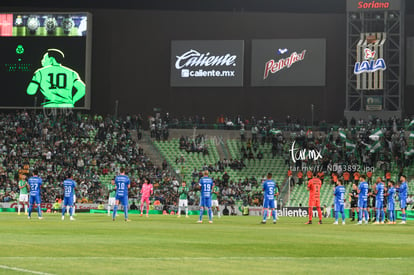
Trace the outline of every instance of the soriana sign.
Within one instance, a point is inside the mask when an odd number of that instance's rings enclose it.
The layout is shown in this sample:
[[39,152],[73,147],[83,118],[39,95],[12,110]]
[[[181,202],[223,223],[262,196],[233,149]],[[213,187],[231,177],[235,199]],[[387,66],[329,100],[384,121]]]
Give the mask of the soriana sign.
[[387,10],[400,10],[401,6],[401,0],[347,0],[347,11],[368,11]]

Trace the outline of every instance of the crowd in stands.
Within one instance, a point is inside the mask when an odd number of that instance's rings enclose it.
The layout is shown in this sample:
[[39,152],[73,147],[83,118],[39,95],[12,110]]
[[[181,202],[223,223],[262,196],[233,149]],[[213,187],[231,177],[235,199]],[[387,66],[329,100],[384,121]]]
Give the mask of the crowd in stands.
[[206,163],[201,167],[197,169],[195,167],[192,173],[192,177],[195,178],[198,176],[201,177],[203,171],[209,171],[210,173],[215,172],[223,173],[223,177],[225,175],[225,171],[228,167],[229,168],[233,170],[241,170],[246,166],[243,161],[244,160],[230,159],[223,159],[225,160],[220,160],[216,163],[207,165]]
[[[288,173],[293,177],[293,183],[302,184],[312,178],[314,170],[318,170],[317,176],[328,183],[335,184],[339,177],[346,183],[358,182],[360,174],[366,174],[372,182],[373,172],[379,170],[385,180],[393,179],[397,181],[401,175],[406,173],[408,167],[414,165],[413,135],[408,136],[406,132],[410,130],[409,124],[413,120],[407,119],[403,120],[397,119],[384,120],[374,119],[368,121],[358,120],[342,121],[335,127],[325,127],[316,132],[298,123],[301,123],[288,117],[282,131],[277,128],[273,120],[265,117],[260,120],[244,121],[239,117],[230,124],[228,119],[222,116],[217,122],[227,125],[239,125],[242,144],[240,150],[240,161],[243,165],[238,168],[243,169],[245,160],[260,160],[264,157],[260,145],[271,143],[271,158],[283,158],[290,169]],[[261,202],[261,189],[254,193],[250,190],[260,189],[260,183],[255,179],[246,179],[240,180],[230,179],[235,191],[242,190],[246,197],[235,196],[236,199],[246,200],[250,203],[255,201],[259,206]],[[224,172],[223,168],[220,163],[207,165],[193,171],[193,177],[206,169],[212,172]],[[307,155],[302,159],[298,151],[313,152],[313,158]],[[227,190],[227,182],[222,179],[215,179],[217,183]],[[292,147],[294,143],[295,155],[292,158]],[[246,125],[250,125],[250,131],[246,130]]]
[[205,137],[204,135],[198,135],[194,137],[187,137],[181,136],[179,140],[179,147],[181,150],[185,150],[187,152],[193,152],[200,153],[200,152],[207,156],[208,152],[208,146],[206,142]]
[[155,138],[157,141],[164,140],[168,140],[169,136],[169,124],[170,122],[169,115],[168,113],[163,117],[165,118],[162,118],[158,115],[154,117],[150,117],[149,120],[149,124],[150,134],[151,138]]
[[239,114],[234,116],[221,114],[214,119],[201,115],[173,117],[167,112],[162,119],[167,122],[169,128],[177,128],[182,129],[195,127],[200,129],[204,128],[235,129],[242,129],[249,130],[256,125],[259,129],[262,126],[270,127],[269,129],[276,127],[283,131],[299,131],[311,127],[315,130],[322,131],[327,133],[334,127],[347,128],[345,127],[355,128],[359,128],[363,127],[367,129],[382,127],[387,127],[395,125],[398,129],[406,127],[414,118],[408,116],[404,118],[390,118],[386,120],[373,117],[368,120],[357,120],[352,118],[348,121],[346,118],[334,123],[329,123],[325,120],[319,121],[315,121],[312,126],[311,123],[305,119],[296,117],[288,114],[284,120],[276,120],[269,116],[264,116],[260,117],[256,116],[250,116],[250,117]]
[[[385,128],[369,129],[363,128],[339,129],[337,136],[332,131],[325,134],[313,135],[313,133],[298,135],[295,139],[298,148],[310,150],[314,150],[321,153],[321,159],[317,160],[306,159],[296,161],[296,167],[305,166],[320,165],[322,171],[329,172],[336,172],[340,177],[345,171],[359,175],[354,172],[364,173],[378,169],[382,170],[384,175],[391,170],[397,170],[403,173],[405,169],[413,164],[413,155],[411,151],[412,142],[405,134],[405,130],[390,126]],[[286,161],[291,161],[291,149],[285,148],[284,152]]]
[[[230,206],[234,206],[238,201],[245,205],[259,205],[263,197],[261,185],[262,179],[256,179],[255,177],[247,178],[231,179],[229,175],[225,171],[221,177],[213,178],[215,184],[219,187],[220,191],[219,200],[221,204]],[[197,188],[197,184],[199,180],[202,176],[202,170],[198,171],[193,171],[193,178],[190,184],[189,204],[198,205],[199,201],[199,192]]]
[[[138,198],[141,183],[145,177],[152,182],[155,190],[154,199],[164,204],[175,204],[178,200],[177,190],[180,183],[170,172],[168,163],[163,163],[162,167],[155,166],[132,136],[132,131],[141,129],[143,121],[142,116],[128,116],[119,118],[70,112],[49,116],[41,112],[16,111],[9,113],[0,113],[0,201],[13,201],[18,195],[17,182],[20,174],[37,169],[45,183],[42,194],[42,201],[51,202],[62,196],[61,182],[70,171],[78,183],[77,194],[79,202],[91,202],[98,203],[106,200],[108,196],[107,188],[101,179],[108,175],[116,175],[121,167],[126,167],[126,172],[131,178],[130,198]],[[223,172],[223,176],[214,179],[221,191],[220,202],[232,205],[237,201],[252,205],[259,205],[262,198],[260,185],[262,179],[250,178],[231,178],[224,172],[227,167],[238,171],[245,167],[245,159],[263,159],[263,152],[259,149],[262,144],[271,143],[271,156],[284,158],[299,183],[298,173],[302,173],[302,179],[307,176],[301,171],[306,166],[319,166],[326,176],[334,177],[328,169],[333,166],[340,167],[355,165],[359,167],[379,167],[384,170],[384,174],[396,165],[402,174],[407,166],[413,165],[413,154],[407,153],[412,145],[405,132],[410,120],[397,120],[343,121],[335,128],[327,126],[320,131],[312,131],[305,127],[301,121],[288,117],[283,128],[271,118],[256,119],[253,117],[247,120],[238,115],[235,120],[220,116],[216,123],[240,129],[240,137],[243,143],[240,152],[240,159],[221,160],[216,163],[194,168],[189,197],[190,203],[197,204],[198,200],[196,184],[202,170],[208,170],[212,172]],[[169,138],[168,128],[179,120],[171,119],[169,115],[162,118],[150,118],[150,131],[152,137],[159,140]],[[208,153],[208,148],[203,136],[199,134],[196,138],[180,137],[180,148],[187,151]],[[298,150],[304,149],[320,151],[321,159],[298,158],[293,163],[291,149],[294,141]],[[197,116],[190,121],[200,124],[206,121],[205,117]],[[338,177],[343,177],[345,170],[335,171]],[[185,162],[183,156],[178,156],[176,161]],[[350,179],[355,178],[355,171],[351,171]]]
[[70,171],[78,185],[76,191],[78,202],[98,203],[107,199],[108,195],[108,187],[103,184],[101,178],[108,174],[115,175],[119,172],[119,167],[126,167],[127,172],[131,179],[131,197],[137,197],[140,184],[145,177],[166,190],[165,194],[160,195],[160,200],[170,200],[168,189],[172,180],[167,170],[154,166],[151,161],[144,153],[142,149],[131,136],[131,129],[138,129],[134,126],[138,119],[128,116],[124,119],[116,119],[109,116],[104,117],[71,112],[49,117],[42,112],[38,113],[22,111],[21,112],[0,114],[0,201],[10,201],[15,200],[19,192],[17,183],[22,173],[30,176],[30,172],[37,169],[44,182],[43,189],[41,193],[43,202],[54,202],[57,198],[61,198],[63,189],[61,183]]
[[[125,119],[99,116],[77,113],[60,114],[52,117],[47,116],[43,113],[21,112],[0,114],[1,143],[0,170],[0,202],[16,201],[19,193],[17,183],[21,173],[30,176],[32,170],[37,169],[44,182],[41,194],[43,202],[53,202],[62,197],[62,182],[69,171],[78,185],[76,189],[77,203],[105,203],[108,196],[108,187],[103,183],[102,178],[109,174],[116,175],[121,167],[126,167],[126,172],[131,179],[130,198],[138,198],[141,184],[145,178],[150,180],[154,186],[154,200],[158,200],[161,204],[172,205],[176,204],[178,200],[177,190],[180,184],[178,180],[169,173],[167,163],[163,163],[162,167],[155,167],[144,153],[142,148],[131,137],[131,129],[136,129]],[[214,180],[221,190],[220,202],[232,206],[239,200],[249,204],[254,204],[261,196],[260,184],[255,178],[232,180],[225,172],[222,177]],[[230,160],[220,161],[214,165],[205,165],[194,175],[189,196],[190,204],[198,205],[198,192],[197,183],[202,170],[217,171],[224,171],[228,166],[232,169],[243,169],[243,160]],[[198,136],[196,140],[202,142],[203,136]]]
[[[406,132],[412,118],[407,117],[403,119],[393,118],[386,120],[375,118],[367,120],[358,120],[352,119],[348,121],[344,118],[335,125],[330,125],[324,121],[316,122],[312,127],[307,125],[307,121],[290,116],[286,117],[285,121],[276,121],[267,115],[258,119],[254,116],[247,118],[241,115],[231,116],[219,115],[214,123],[231,129],[240,129],[241,142],[247,142],[241,149],[241,159],[263,159],[263,153],[258,148],[260,144],[271,143],[271,149],[272,157],[284,155],[287,163],[291,162],[290,146],[294,140],[298,148],[309,150],[318,150],[322,152],[323,159],[318,161],[326,172],[328,164],[357,164],[367,167],[373,167],[379,163],[386,169],[390,169],[389,165],[394,162],[401,168],[411,165],[413,161],[414,151],[411,144],[407,138]],[[192,123],[192,127],[209,127],[206,123],[206,117],[199,115],[187,117],[170,119],[168,112],[163,118],[166,123],[172,122],[175,126],[187,123]],[[189,142],[187,137],[180,139],[180,147],[192,151],[197,150],[197,142]],[[377,140],[369,137],[381,130]],[[310,164],[308,160],[300,161],[294,165]],[[341,137],[337,131],[345,132],[345,136]]]
[[[385,178],[389,176],[390,170],[399,171],[398,175],[394,172],[393,179],[404,173],[406,169],[414,164],[413,135],[407,136],[406,127],[398,128],[395,123],[378,128],[367,128],[361,123],[359,128],[340,128],[324,132],[315,132],[303,129],[297,132],[277,132],[273,129],[263,132],[260,142],[255,136],[256,130],[252,128],[251,135],[246,142],[242,142],[240,153],[243,159],[261,159],[263,156],[258,143],[271,142],[271,157],[283,158],[290,169],[290,173],[296,180],[299,184],[312,177],[313,170],[319,170],[319,175],[322,179],[328,176],[333,184],[335,177],[345,177],[347,183],[351,179],[358,180],[361,173],[373,176],[372,172],[380,170]],[[245,133],[241,133],[241,140],[246,138]]]

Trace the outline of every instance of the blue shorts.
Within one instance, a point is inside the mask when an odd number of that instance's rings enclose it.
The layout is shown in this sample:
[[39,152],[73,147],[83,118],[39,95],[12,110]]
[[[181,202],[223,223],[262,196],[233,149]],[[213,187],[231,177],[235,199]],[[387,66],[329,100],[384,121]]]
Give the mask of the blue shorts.
[[362,200],[358,201],[358,207],[361,208],[367,208],[367,200],[363,200],[361,201]]
[[405,199],[401,199],[400,202],[400,207],[401,209],[405,209],[407,207],[406,203],[406,199],[404,198]]
[[263,208],[275,208],[275,202],[273,198],[273,200],[271,199],[267,199],[265,198],[263,202]]
[[200,205],[198,206],[203,207],[211,207],[211,197],[201,197],[200,200]]
[[376,200],[376,204],[375,208],[380,209],[384,208],[383,207],[383,201],[379,200]]
[[69,196],[71,197],[64,197],[64,200],[63,201],[62,206],[73,206],[73,196]]
[[392,211],[396,210],[395,209],[395,203],[393,202],[388,202],[387,206],[387,210]]
[[41,204],[41,199],[39,195],[35,195],[37,196],[30,196],[29,201],[29,205],[33,205],[35,202],[37,205]]
[[344,204],[335,204],[334,207],[334,211],[337,212],[344,212]]
[[122,195],[122,196],[117,194],[115,198],[118,201],[124,206],[128,205],[128,196]]

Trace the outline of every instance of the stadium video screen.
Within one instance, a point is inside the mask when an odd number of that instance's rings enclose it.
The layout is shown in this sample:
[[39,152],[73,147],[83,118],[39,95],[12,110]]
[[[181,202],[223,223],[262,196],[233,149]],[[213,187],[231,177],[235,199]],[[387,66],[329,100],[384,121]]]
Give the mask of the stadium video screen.
[[172,87],[243,87],[244,40],[173,40],[171,43],[171,73],[170,82]]
[[0,108],[63,108],[90,109],[90,86],[91,33],[91,15],[87,13],[0,13],[0,97]]
[[257,39],[252,41],[252,61],[251,86],[325,86],[326,60],[326,39]]

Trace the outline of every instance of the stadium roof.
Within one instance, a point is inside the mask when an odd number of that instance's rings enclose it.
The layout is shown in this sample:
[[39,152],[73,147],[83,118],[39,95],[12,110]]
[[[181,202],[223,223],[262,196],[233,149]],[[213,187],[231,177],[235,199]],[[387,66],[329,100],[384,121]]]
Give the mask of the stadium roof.
[[[199,11],[230,11],[263,12],[281,12],[304,13],[344,13],[346,9],[346,0],[75,0],[67,1],[45,0],[2,0],[2,9],[12,8],[49,9],[136,9],[159,10],[176,10]],[[407,13],[414,13],[414,1],[406,1]]]

